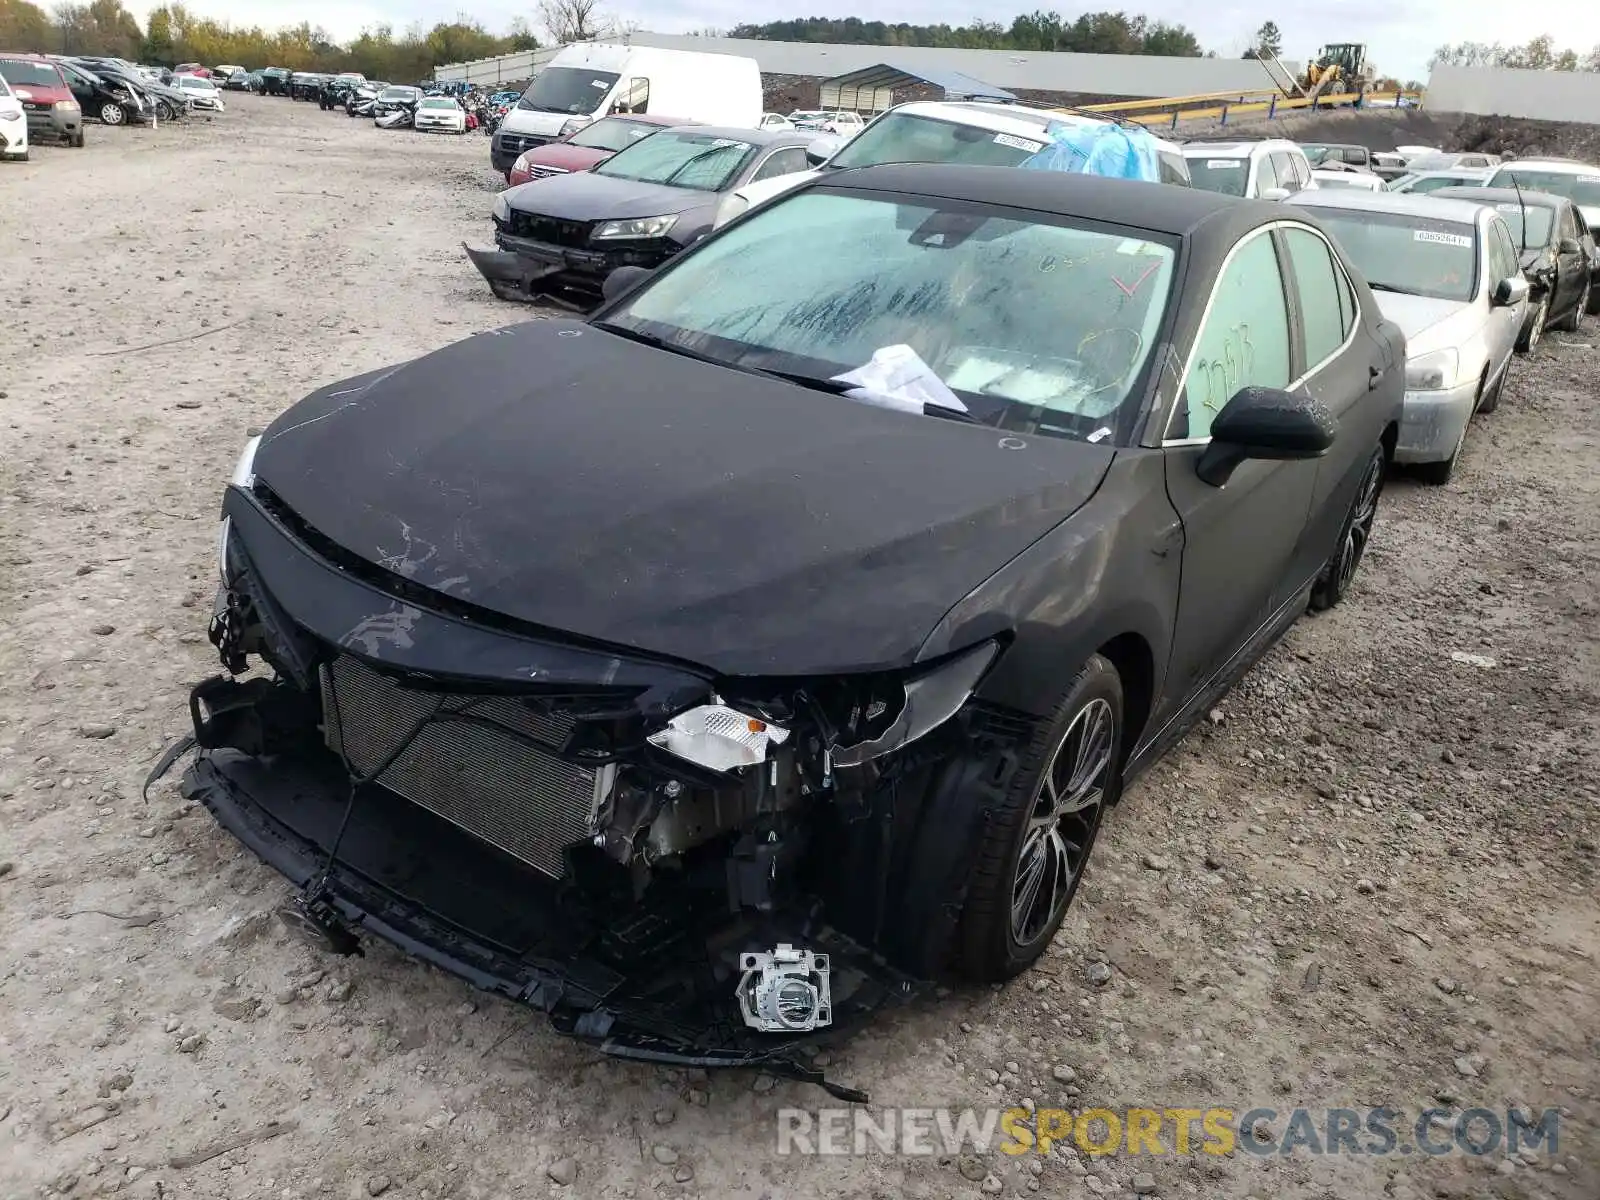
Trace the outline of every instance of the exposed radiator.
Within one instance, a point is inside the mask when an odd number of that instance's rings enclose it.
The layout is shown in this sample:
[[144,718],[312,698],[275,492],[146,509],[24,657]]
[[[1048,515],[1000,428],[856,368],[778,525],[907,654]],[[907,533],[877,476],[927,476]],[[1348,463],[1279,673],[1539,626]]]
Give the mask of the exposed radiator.
[[346,654],[322,670],[322,694],[327,744],[364,776],[374,770],[443,702],[444,707],[380,775],[376,782],[552,877],[564,875],[562,849],[587,838],[604,776],[571,764],[528,744],[527,736],[549,745],[560,745],[572,727],[570,718],[535,712],[513,697],[415,691]]

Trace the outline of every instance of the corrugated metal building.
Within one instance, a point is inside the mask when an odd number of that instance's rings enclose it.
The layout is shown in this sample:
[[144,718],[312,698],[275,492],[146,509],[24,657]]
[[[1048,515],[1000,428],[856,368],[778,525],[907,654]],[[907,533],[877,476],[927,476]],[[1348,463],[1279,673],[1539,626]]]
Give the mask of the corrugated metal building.
[[[1252,92],[1273,86],[1264,67],[1254,60],[980,50],[789,42],[703,37],[639,32],[627,39],[634,45],[731,54],[755,58],[763,75],[825,80],[879,66],[887,61],[903,71],[928,79],[960,75],[1009,91],[1139,99],[1233,91]],[[439,80],[464,80],[482,84],[527,79],[555,54],[554,48],[438,68]],[[1300,63],[1285,62],[1290,71],[1298,74]]]

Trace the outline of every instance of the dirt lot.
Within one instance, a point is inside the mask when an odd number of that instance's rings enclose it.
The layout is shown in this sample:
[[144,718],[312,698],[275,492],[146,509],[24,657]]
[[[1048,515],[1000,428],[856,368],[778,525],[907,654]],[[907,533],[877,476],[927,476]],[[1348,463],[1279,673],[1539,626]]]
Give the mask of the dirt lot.
[[[0,171],[0,291],[12,297],[0,374],[0,1196],[97,1193],[300,1200],[676,1196],[873,1198],[1008,1194],[1313,1198],[1600,1196],[1600,908],[1596,892],[1600,710],[1600,356],[1594,331],[1550,337],[1534,359],[1517,361],[1501,410],[1475,422],[1456,483],[1440,490],[1392,479],[1357,595],[1332,616],[1304,620],[1186,744],[1134,788],[1110,821],[1081,897],[1042,969],[1002,990],[947,994],[833,1051],[829,1072],[888,1106],[974,1105],[1352,1108],[1560,1108],[1560,1149],[1527,1157],[1258,1155],[779,1158],[775,1110],[828,1103],[820,1090],[745,1074],[704,1075],[611,1063],[546,1031],[537,1015],[486,998],[375,943],[361,960],[327,960],[287,939],[271,916],[287,888],[163,784],[142,801],[139,781],[164,743],[186,730],[186,686],[217,668],[202,633],[213,590],[218,491],[248,431],[315,386],[527,315],[489,299],[458,243],[483,236],[492,184],[485,142],[391,134],[289,101],[240,98],[223,121],[155,131],[92,129],[88,151],[40,149],[31,165]],[[189,1166],[186,1157],[271,1121],[298,1123],[278,1135]]]

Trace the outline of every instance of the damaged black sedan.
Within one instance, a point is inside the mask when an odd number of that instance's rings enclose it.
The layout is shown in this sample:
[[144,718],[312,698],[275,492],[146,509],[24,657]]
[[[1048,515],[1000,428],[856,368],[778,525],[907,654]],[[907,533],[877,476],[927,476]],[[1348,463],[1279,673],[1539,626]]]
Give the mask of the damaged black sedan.
[[651,275],[614,279],[611,299],[589,320],[532,320],[316,392],[279,417],[245,452],[225,493],[214,640],[227,671],[192,692],[197,758],[184,789],[299,890],[292,918],[329,948],[352,951],[366,933],[549,1013],[557,1026],[621,1055],[709,1065],[755,1063],[802,1076],[794,1041],[840,1029],[936,977],[1001,981],[1032,965],[1061,925],[1108,805],[1304,610],[1338,603],[1362,561],[1400,411],[1404,345],[1310,216],[1190,189],[999,168],[887,166],[831,174],[741,218]]
[[719,207],[734,191],[750,183],[805,171],[808,165],[807,147],[817,139],[815,134],[699,126],[666,129],[632,143],[594,167],[533,180],[497,195],[492,212],[496,249],[463,248],[499,299],[568,302],[570,307],[593,307],[612,271],[627,267],[655,268],[708,234],[716,223]]

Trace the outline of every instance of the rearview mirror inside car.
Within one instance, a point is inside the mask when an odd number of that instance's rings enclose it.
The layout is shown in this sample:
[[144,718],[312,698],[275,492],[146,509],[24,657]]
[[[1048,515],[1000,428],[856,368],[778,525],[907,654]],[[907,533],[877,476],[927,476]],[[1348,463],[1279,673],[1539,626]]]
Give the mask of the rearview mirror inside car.
[[1496,284],[1491,295],[1491,303],[1496,307],[1512,307],[1529,295],[1530,287],[1526,278],[1519,276],[1503,278]]
[[634,265],[616,268],[602,282],[602,297],[608,302],[626,294],[653,273],[651,269]]
[[1337,420],[1326,407],[1310,399],[1275,388],[1245,387],[1236,392],[1213,421],[1210,432],[1211,441],[1197,463],[1197,472],[1203,481],[1219,487],[1226,483],[1235,469],[1247,459],[1296,460],[1320,457],[1332,446],[1337,432]]

